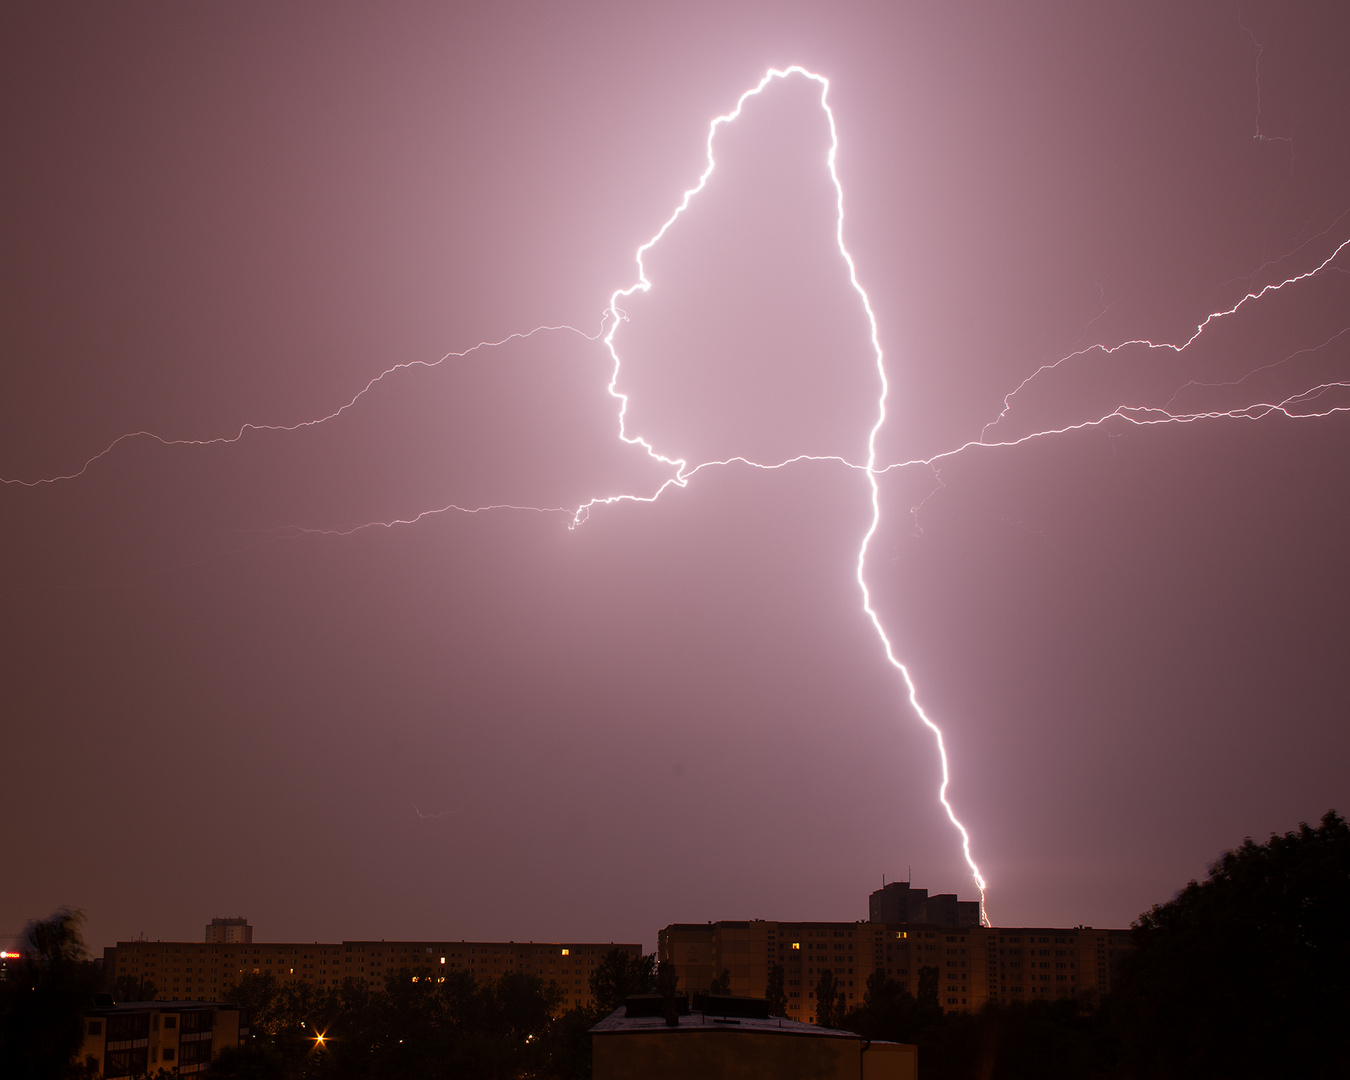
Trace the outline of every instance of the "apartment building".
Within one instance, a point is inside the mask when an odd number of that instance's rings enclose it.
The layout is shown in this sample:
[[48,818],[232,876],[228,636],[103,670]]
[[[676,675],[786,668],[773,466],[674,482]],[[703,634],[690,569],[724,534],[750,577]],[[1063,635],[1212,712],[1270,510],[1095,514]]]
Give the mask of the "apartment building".
[[782,922],[754,920],[666,926],[659,934],[658,959],[674,965],[680,988],[701,992],[725,971],[729,973],[731,994],[764,998],[774,965],[783,965],[788,1019],[811,1022],[815,1015],[814,989],[823,971],[830,970],[847,1009],[862,1004],[870,975],[879,971],[918,997],[922,978],[935,979],[939,1004],[949,1011],[976,1011],[988,1001],[1011,1002],[1109,993],[1112,969],[1129,946],[1129,931],[1085,928],[1005,928],[861,922]]
[[204,1006],[199,1002],[113,1003],[109,1000],[83,1013],[84,1038],[77,1061],[91,1068],[94,1075],[105,1080],[153,1075],[162,1069],[181,1077],[204,1072],[213,1057],[226,1047],[239,1045],[248,1035],[247,1018],[237,1006]]
[[222,1001],[228,990],[248,974],[270,974],[282,983],[336,988],[349,978],[373,988],[382,988],[387,975],[403,969],[437,978],[451,971],[467,971],[480,983],[493,981],[510,972],[525,972],[557,984],[562,992],[561,1011],[591,1003],[589,978],[603,954],[615,948],[640,956],[640,944],[580,942],[574,943],[349,940],[338,943],[220,943],[128,941],[104,949],[104,966],[110,980],[124,976],[154,984],[157,999]]
[[204,941],[208,943],[252,944],[253,927],[242,917],[214,918],[205,929]]

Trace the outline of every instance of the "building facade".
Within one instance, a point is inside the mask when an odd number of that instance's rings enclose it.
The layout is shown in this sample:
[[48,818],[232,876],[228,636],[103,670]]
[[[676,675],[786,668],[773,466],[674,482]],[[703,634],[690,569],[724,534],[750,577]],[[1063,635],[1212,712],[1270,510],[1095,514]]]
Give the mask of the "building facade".
[[236,1006],[204,1006],[199,1002],[173,1001],[158,1003],[111,1004],[86,1011],[83,1016],[84,1036],[78,1062],[93,1067],[96,1076],[109,1080],[157,1074],[160,1069],[183,1076],[204,1072],[213,1056],[228,1046],[238,1046],[249,1035],[245,1013]]
[[633,1010],[631,997],[628,1008],[619,1008],[591,1029],[594,1080],[741,1080],[757,1076],[785,1080],[916,1080],[918,1049],[916,1045],[863,1039],[856,1034],[768,1016],[767,1001],[749,1002],[761,1009],[738,1009],[732,1016],[709,1006],[681,1014],[673,1026],[647,1008]]
[[233,918],[214,918],[206,928],[204,941],[208,943],[243,944],[251,944],[253,936],[253,928],[243,917]]
[[450,971],[467,971],[480,983],[493,981],[510,972],[525,972],[557,985],[562,992],[561,1011],[592,1003],[588,979],[602,956],[615,947],[640,956],[641,945],[629,943],[550,943],[351,940],[338,943],[251,943],[245,944],[131,941],[104,948],[104,968],[110,981],[123,976],[155,985],[155,999],[218,1001],[247,974],[271,975],[284,985],[299,984],[336,988],[349,978],[373,988],[383,988],[386,976],[403,969],[439,977]]
[[730,973],[730,994],[764,998],[773,966],[783,965],[788,1018],[809,1023],[815,1018],[814,989],[823,971],[831,970],[846,1009],[862,1005],[870,975],[879,971],[918,997],[923,968],[936,970],[938,1004],[948,1011],[976,1011],[988,1001],[1010,1002],[1102,995],[1110,991],[1112,969],[1129,946],[1129,931],[1086,928],[1004,928],[901,923],[780,922],[757,920],[667,926],[659,934],[658,959],[674,966],[680,989],[702,991],[724,972]]
[[907,882],[892,882],[873,892],[869,898],[869,921],[879,923],[903,923],[930,924],[945,927],[979,926],[983,923],[980,901],[960,901],[956,894],[936,894],[929,896],[927,889],[915,889]]

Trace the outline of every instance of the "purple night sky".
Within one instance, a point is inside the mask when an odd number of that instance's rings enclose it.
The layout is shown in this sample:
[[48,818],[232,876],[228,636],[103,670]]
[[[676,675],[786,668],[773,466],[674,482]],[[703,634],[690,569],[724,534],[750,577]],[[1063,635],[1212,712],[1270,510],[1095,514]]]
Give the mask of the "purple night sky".
[[[1350,808],[1350,248],[1307,278],[1249,302],[1182,351],[1091,348],[1135,339],[1177,343],[1251,292],[1318,268],[1350,237],[1350,13],[1342,5],[1285,3],[11,5],[0,16],[0,113],[5,143],[0,392],[0,939],[61,905],[84,908],[95,947],[144,933],[195,940],[213,915],[247,914],[262,940],[404,937],[641,941],[672,920],[865,918],[867,892],[912,870],[913,882],[977,896],[959,838],[935,799],[940,774],[933,741],[889,667],[853,576],[871,516],[867,472],[834,462],[705,469],[655,502],[601,506],[570,530],[568,511],[449,511],[390,527],[448,504],[573,508],[597,495],[652,494],[672,473],[621,440],[599,333],[635,257],[701,173],[710,121],[773,66],[800,64],[831,79],[846,239],[881,328],[890,416],[877,444],[878,464],[919,463],[980,439],[1003,444],[1127,407],[1224,414],[1341,382],[1290,410],[1331,414],[1142,425],[1121,418],[1013,446],[975,447],[882,476],[867,578],[895,650],[943,729],[952,765],[951,799],[988,883],[995,924],[1124,926],[1243,839]],[[708,186],[645,260],[654,289],[621,303],[627,430],[690,462],[832,454],[862,465],[877,411],[868,323],[836,245],[828,127],[816,85],[779,80],[718,133]],[[448,353],[552,324],[559,329],[435,364]],[[341,416],[294,432],[401,363]]]

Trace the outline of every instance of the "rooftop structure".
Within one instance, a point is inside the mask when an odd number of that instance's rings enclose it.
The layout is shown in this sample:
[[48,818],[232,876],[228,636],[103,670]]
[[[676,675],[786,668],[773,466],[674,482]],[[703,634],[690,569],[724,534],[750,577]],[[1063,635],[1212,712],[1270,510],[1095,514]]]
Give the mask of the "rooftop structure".
[[955,893],[930,895],[926,889],[915,889],[907,882],[892,882],[871,893],[869,899],[869,922],[902,924],[909,923],[948,927],[977,926],[981,924],[981,906],[979,901],[961,901]]
[[251,943],[253,938],[253,927],[242,917],[214,918],[205,930],[205,943],[221,943],[242,944]]
[[914,1080],[917,1074],[917,1046],[864,1040],[854,1033],[769,1016],[767,1000],[705,995],[695,997],[694,1008],[669,1025],[647,996],[632,1000],[592,1028],[593,1080],[724,1080],[753,1076],[771,1076],[778,1080],[857,1080]]

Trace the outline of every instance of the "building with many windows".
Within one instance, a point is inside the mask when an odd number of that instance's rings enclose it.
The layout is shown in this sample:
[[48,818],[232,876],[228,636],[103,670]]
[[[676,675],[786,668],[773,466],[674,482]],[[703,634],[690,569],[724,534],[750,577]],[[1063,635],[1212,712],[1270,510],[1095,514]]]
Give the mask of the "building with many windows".
[[270,974],[282,983],[337,987],[349,978],[373,988],[383,987],[386,976],[402,969],[429,971],[434,978],[451,971],[468,971],[478,983],[493,981],[510,972],[525,972],[558,985],[562,993],[561,1010],[591,1004],[589,978],[603,954],[615,948],[640,956],[640,944],[593,943],[477,942],[353,940],[336,943],[218,943],[126,941],[104,949],[104,968],[110,981],[123,976],[155,985],[157,999],[218,1001],[246,974]]
[[214,918],[206,928],[204,941],[208,943],[251,944],[253,929],[246,919],[241,917]]
[[788,1018],[808,1022],[815,1018],[814,990],[823,971],[830,970],[847,1009],[862,1004],[870,975],[878,971],[918,997],[923,979],[936,984],[938,1001],[946,1010],[975,1011],[989,1001],[1010,1002],[1107,994],[1114,966],[1129,947],[1129,931],[1087,928],[1005,928],[904,923],[783,922],[754,920],[666,926],[659,934],[658,959],[673,964],[680,988],[698,992],[727,971],[732,994],[764,998],[774,965],[782,965]]
[[227,1047],[240,1045],[248,1035],[246,1013],[236,1005],[204,1005],[196,1001],[114,1004],[109,1000],[83,1013],[84,1036],[77,1062],[91,1068],[94,1076],[110,1080],[121,1077],[153,1076],[162,1069],[181,1077],[204,1072],[213,1057]]

